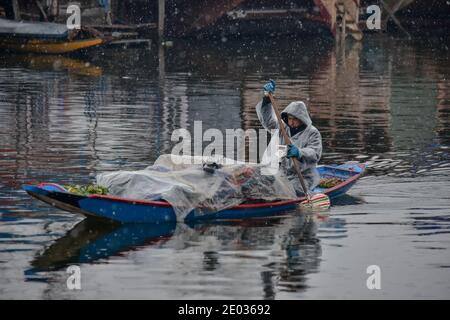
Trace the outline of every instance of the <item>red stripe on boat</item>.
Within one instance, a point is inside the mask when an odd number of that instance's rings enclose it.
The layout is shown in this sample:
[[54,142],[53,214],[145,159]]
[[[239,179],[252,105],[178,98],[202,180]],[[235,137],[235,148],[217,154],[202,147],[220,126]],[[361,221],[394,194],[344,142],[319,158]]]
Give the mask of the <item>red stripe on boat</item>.
[[[104,195],[97,195],[93,194],[88,196],[90,198],[108,200],[134,204],[151,205],[161,207],[173,207],[169,203],[164,201],[150,200],[143,200],[124,198],[116,196]],[[298,199],[280,201],[259,203],[253,204],[241,204],[228,209],[238,209],[253,208],[270,207],[287,205],[297,203],[305,200],[305,197],[297,198]]]

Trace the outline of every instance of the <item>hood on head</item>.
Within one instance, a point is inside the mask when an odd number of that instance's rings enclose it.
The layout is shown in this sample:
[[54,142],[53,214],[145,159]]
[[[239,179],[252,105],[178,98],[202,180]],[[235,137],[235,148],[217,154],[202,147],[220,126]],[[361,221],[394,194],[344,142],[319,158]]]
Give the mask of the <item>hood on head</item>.
[[307,127],[311,125],[312,123],[311,119],[308,112],[305,104],[301,101],[294,101],[296,102],[292,102],[282,111],[281,116],[283,120],[287,123],[287,115],[289,114],[293,116],[302,121],[302,123],[306,125]]

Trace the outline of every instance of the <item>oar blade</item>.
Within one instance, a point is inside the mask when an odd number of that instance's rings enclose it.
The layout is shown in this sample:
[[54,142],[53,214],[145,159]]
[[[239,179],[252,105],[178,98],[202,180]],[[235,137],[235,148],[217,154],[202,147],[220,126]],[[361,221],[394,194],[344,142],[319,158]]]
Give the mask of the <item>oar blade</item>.
[[308,201],[308,199],[301,202],[301,205],[308,207],[315,208],[319,208],[324,210],[329,208],[331,204],[329,197],[326,194],[320,193],[311,196],[311,197]]

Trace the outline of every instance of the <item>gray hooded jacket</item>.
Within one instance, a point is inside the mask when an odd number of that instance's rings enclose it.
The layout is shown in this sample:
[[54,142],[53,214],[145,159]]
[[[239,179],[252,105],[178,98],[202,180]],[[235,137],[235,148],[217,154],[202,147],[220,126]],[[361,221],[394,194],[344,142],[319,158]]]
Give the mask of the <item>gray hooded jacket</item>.
[[[288,125],[284,123],[286,131],[290,138],[292,143],[298,147],[302,155],[299,162],[305,182],[309,190],[314,189],[318,184],[320,180],[320,176],[316,168],[316,166],[321,156],[322,150],[322,141],[320,132],[313,126],[305,104],[300,101],[290,103],[281,114],[283,119],[289,114],[301,120],[306,127],[292,136]],[[272,138],[263,156],[262,162],[270,162],[275,155],[273,151],[276,150],[276,145],[285,143],[278,125],[276,116],[270,103],[264,104],[261,100],[256,107],[258,118],[265,129],[270,131],[275,130],[272,134]],[[298,194],[303,193],[301,185],[292,163],[292,159],[284,158],[280,159],[281,166],[285,171],[288,178],[293,184]]]

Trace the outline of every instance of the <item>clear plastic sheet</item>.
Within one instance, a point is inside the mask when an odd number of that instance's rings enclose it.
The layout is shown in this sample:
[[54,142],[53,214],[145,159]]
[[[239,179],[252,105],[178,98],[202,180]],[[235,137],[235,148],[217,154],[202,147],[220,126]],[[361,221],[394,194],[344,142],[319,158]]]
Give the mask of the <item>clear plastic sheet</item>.
[[154,164],[142,170],[134,171],[119,171],[101,174],[97,175],[97,184],[107,187],[112,195],[135,199],[158,200],[164,200],[171,204],[180,220],[185,218],[188,213],[195,209],[197,214],[219,211],[245,202],[259,200],[270,201],[296,198],[295,190],[281,170],[275,174],[267,175],[260,173],[264,171],[264,165],[238,162],[225,158],[210,158],[178,156],[167,154],[159,157]]

